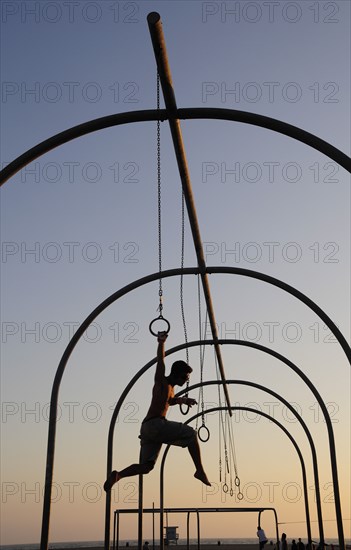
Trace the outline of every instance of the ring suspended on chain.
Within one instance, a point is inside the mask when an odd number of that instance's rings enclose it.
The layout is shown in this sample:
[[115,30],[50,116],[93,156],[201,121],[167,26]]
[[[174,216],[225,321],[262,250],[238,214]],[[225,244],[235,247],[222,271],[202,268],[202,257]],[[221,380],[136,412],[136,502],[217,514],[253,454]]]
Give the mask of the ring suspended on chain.
[[[183,416],[187,415],[190,409],[190,405],[180,404],[180,406],[179,406],[181,414],[185,415]],[[182,408],[183,406],[183,405],[187,407],[186,411],[184,412]]]
[[242,492],[240,490],[237,495],[238,500],[241,500],[239,501],[243,500],[244,496]]
[[232,497],[234,494],[233,488],[231,488],[230,491],[230,496]]
[[150,322],[149,329],[152,335],[157,337],[158,335],[158,333],[154,332],[152,329],[152,325],[157,321],[162,321],[166,323],[167,327],[168,328],[164,331],[167,335],[169,333],[170,329],[170,324],[168,320],[166,319],[161,315],[160,316],[154,319]]
[[224,483],[222,489],[224,493],[227,493],[229,489],[227,483]]
[[[198,437],[202,442],[206,442],[208,441],[210,437],[210,433],[208,428],[203,423],[198,430]],[[200,432],[201,430],[205,430],[205,435],[201,436]]]
[[235,479],[235,485],[236,487],[240,487],[240,480],[238,476],[236,476]]

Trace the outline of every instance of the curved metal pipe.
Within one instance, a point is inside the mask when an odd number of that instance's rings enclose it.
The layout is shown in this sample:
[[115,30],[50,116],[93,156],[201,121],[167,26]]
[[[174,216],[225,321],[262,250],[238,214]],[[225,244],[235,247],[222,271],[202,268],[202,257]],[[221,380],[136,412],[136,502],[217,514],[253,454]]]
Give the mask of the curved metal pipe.
[[[320,492],[318,465],[316,450],[312,436],[306,424],[300,415],[289,402],[271,389],[256,383],[244,380],[226,380],[227,384],[243,385],[252,387],[263,391],[273,396],[285,405],[294,415],[304,430],[309,442],[311,450],[313,469],[314,474],[315,492],[316,503],[319,531],[319,539],[321,547],[324,547],[324,533],[322,512]],[[179,396],[183,394],[187,391],[191,391],[197,388],[212,385],[222,385],[222,381],[218,380],[219,381],[207,381],[190,386],[185,390],[181,390],[175,396]]]
[[[351,159],[344,153],[327,142],[300,128],[276,119],[249,112],[231,109],[211,108],[183,108],[178,110],[173,114],[179,119],[210,119],[232,121],[262,127],[295,139],[313,148],[326,155],[351,173]],[[170,120],[166,109],[159,110],[143,110],[114,114],[91,120],[65,130],[39,143],[9,163],[0,173],[0,186],[25,166],[37,158],[59,146],[90,133],[115,126],[137,122],[158,121]]]
[[[303,487],[305,507],[306,523],[308,539],[310,542],[312,539],[311,534],[311,530],[308,499],[306,470],[302,454],[295,440],[288,430],[278,421],[273,417],[261,411],[247,407],[237,406],[232,406],[232,410],[239,410],[256,413],[268,419],[277,425],[288,437],[294,446],[299,457],[301,466],[303,483]],[[164,467],[166,458],[171,445],[167,445],[162,458],[160,470],[160,523],[163,516],[164,502]],[[205,414],[209,414],[216,411],[227,410],[227,407],[215,407],[205,411]],[[186,421],[185,424],[188,424],[197,418],[203,415],[203,410]],[[162,543],[160,541],[160,550],[163,550],[163,540]]]

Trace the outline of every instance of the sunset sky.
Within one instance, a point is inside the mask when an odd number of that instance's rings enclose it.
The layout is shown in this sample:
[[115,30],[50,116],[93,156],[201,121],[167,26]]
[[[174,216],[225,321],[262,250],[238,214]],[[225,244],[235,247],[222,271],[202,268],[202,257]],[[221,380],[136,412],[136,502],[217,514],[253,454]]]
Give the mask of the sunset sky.
[[[118,1],[2,1],[1,6],[1,113],[2,117],[1,168],[48,137],[86,121],[121,112],[156,108],[156,67],[146,17],[153,10],[161,14],[178,107],[216,107],[257,113],[300,127],[350,154],[350,3],[346,1]],[[37,543],[40,537],[50,395],[57,365],[73,333],[95,307],[115,291],[140,278],[158,271],[156,150],[156,123],[144,122],[111,128],[77,139],[42,156],[9,180],[2,188],[1,213],[2,256],[1,459],[1,544]],[[306,145],[266,129],[228,121],[190,120],[181,122],[206,261],[209,266],[232,266],[255,270],[280,279],[307,295],[330,316],[347,339],[350,332],[350,175],[329,158]],[[60,387],[50,541],[102,540],[104,535],[105,478],[108,428],[115,404],[130,379],[156,354],[156,341],[147,328],[157,314],[159,285],[155,282],[131,292],[102,313],[84,335],[71,356]],[[251,341],[272,348],[295,363],[310,379],[328,406],[335,434],[345,539],[350,537],[350,371],[345,354],[321,319],[294,297],[266,283],[238,276],[214,274],[209,277],[219,337]],[[193,478],[193,466],[186,450],[174,447],[168,455],[165,473],[165,506],[170,507],[258,506],[275,508],[288,539],[306,536],[300,461],[288,438],[272,421],[240,410],[231,418],[243,501],[222,492],[219,479],[219,415],[205,417],[211,440],[201,444],[204,463],[212,488],[206,488]],[[283,363],[254,349],[228,345],[221,347],[227,379],[252,381],[275,391],[295,406],[310,430],[317,450],[325,537],[337,538],[326,424],[314,397],[299,377]],[[162,269],[181,267],[181,186],[168,124],[161,123],[162,225]],[[302,451],[306,465],[313,537],[319,540],[311,453],[307,438],[291,413],[273,396],[253,388],[232,384],[229,389],[232,406],[254,408],[274,417],[290,431]],[[114,466],[118,470],[138,459],[140,425],[149,405],[154,373],[152,367],[129,392],[115,429]],[[202,519],[202,537],[256,537],[256,514],[209,514]],[[164,314],[171,324],[167,348],[184,343],[178,278],[163,280]],[[184,306],[189,341],[199,340],[199,308],[196,276],[184,277]],[[123,479],[113,493],[113,509],[137,507],[137,478]],[[159,463],[144,481],[144,505],[159,507]],[[196,255],[187,218],[185,226],[185,267],[196,267]],[[121,539],[137,538],[136,516],[125,516],[121,526]],[[213,348],[205,350],[203,380],[216,380]],[[200,381],[199,348],[189,349],[193,384]],[[205,387],[203,398],[206,409],[219,405],[217,387]],[[274,538],[274,520],[267,511],[263,517],[267,536]],[[181,539],[186,536],[185,516],[175,516]],[[168,418],[181,421],[185,419],[174,406]],[[145,536],[151,537],[151,518],[145,518]],[[201,299],[201,330],[205,330],[205,306]],[[186,357],[183,351],[167,359],[166,364]],[[197,389],[190,395],[201,402]]]

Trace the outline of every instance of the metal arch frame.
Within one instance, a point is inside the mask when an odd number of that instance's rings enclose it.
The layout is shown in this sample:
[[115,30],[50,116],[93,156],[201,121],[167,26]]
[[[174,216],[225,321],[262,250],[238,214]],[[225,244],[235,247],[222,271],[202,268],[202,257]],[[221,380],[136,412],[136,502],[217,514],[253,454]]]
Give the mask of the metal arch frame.
[[[0,186],[22,168],[43,154],[63,144],[76,138],[108,127],[135,122],[162,120],[168,120],[176,118],[183,119],[201,119],[205,118],[240,122],[262,127],[291,137],[316,149],[338,163],[347,170],[351,172],[351,160],[343,152],[316,136],[297,127],[272,118],[248,112],[228,109],[204,108],[192,108],[188,109],[177,109],[170,115],[167,110],[148,110],[123,113],[103,117],[78,125],[51,137],[30,149],[12,162],[0,172]],[[44,538],[42,531],[41,548],[47,548],[48,540],[48,521]],[[47,498],[47,483],[45,483],[44,509],[50,509],[50,502]],[[48,467],[48,462],[53,462],[53,452],[52,457],[47,463],[47,476],[51,474],[50,487],[50,496],[51,498],[52,468]],[[338,337],[337,338],[348,355],[348,350]],[[56,376],[52,394],[57,393],[55,388]],[[48,457],[50,444],[48,441]],[[207,267],[206,272],[211,273]]]
[[[261,411],[247,407],[237,406],[232,406],[232,410],[239,410],[256,413],[268,419],[277,425],[288,437],[294,446],[300,460],[302,473],[304,492],[305,506],[307,530],[309,534],[308,540],[311,541],[310,528],[309,508],[308,503],[307,482],[305,466],[302,454],[295,440],[287,429],[278,421],[273,417]],[[167,445],[162,458],[160,469],[160,533],[163,533],[163,512],[164,490],[164,468],[167,455],[171,445]],[[206,414],[222,410],[227,410],[227,407],[215,407],[205,411]],[[188,424],[205,413],[201,411],[186,421],[185,424]],[[160,538],[160,550],[164,550],[164,543],[162,535]],[[277,539],[279,539],[278,535]]]
[[245,111],[219,108],[204,108],[179,108],[171,117],[166,109],[154,110],[144,110],[120,113],[97,118],[72,127],[50,137],[28,150],[8,164],[0,173],[0,186],[4,183],[29,163],[55,148],[75,139],[94,132],[115,126],[137,122],[164,121],[176,117],[181,120],[198,119],[209,119],[230,121],[244,123],[268,129],[299,141],[315,149],[324,154],[351,173],[351,159],[343,152],[327,142],[312,134],[298,127],[273,118]]
[[[320,492],[318,465],[317,455],[313,439],[309,429],[301,416],[287,400],[269,388],[253,382],[244,380],[227,380],[227,384],[243,385],[255,388],[263,391],[273,396],[285,405],[294,415],[304,430],[309,442],[311,450],[313,468],[315,488],[316,505],[317,511],[319,534],[319,541],[321,546],[324,547],[324,533],[322,512]],[[189,386],[188,390],[189,392],[201,386],[216,385],[220,385],[223,383],[219,380],[215,381],[206,381],[201,384],[196,384]],[[182,390],[176,394],[177,397],[181,395],[186,391]],[[311,540],[311,534],[310,532],[308,540]]]
[[[248,342],[240,340],[227,340],[218,340],[219,345],[239,345],[256,349],[264,352],[276,358],[284,363],[297,373],[309,388],[315,397],[320,406],[325,419],[328,434],[331,466],[334,492],[335,498],[334,502],[339,539],[343,542],[343,530],[339,489],[337,467],[335,443],[333,428],[331,420],[327,409],[318,391],[309,379],[297,366],[288,359],[274,350],[253,342]],[[135,383],[152,365],[156,363],[156,357],[143,367],[131,380],[117,402],[111,419],[108,437],[107,462],[107,475],[109,475],[112,469],[112,461],[114,429],[118,414],[126,396]],[[105,532],[105,550],[109,549],[111,501],[111,494],[107,492],[106,499]],[[200,341],[202,340],[176,346],[166,351],[166,356],[170,355],[185,348],[204,345],[213,345],[213,340]],[[142,476],[139,477],[139,500],[142,501]],[[142,529],[142,525],[141,518],[139,515],[139,533]]]
[[[140,111],[138,120],[138,112],[107,116],[69,129],[46,140],[28,151],[7,166],[0,174],[0,185],[4,182],[21,168],[45,152],[82,135],[107,127],[125,123],[150,120],[169,120],[172,130],[172,124],[183,118],[212,118],[226,120],[233,120],[267,128],[286,135],[311,146],[330,157],[347,170],[351,171],[351,161],[344,153],[323,140],[299,128],[274,119],[251,113],[240,111],[220,109],[177,109],[172,88],[169,96],[173,102],[169,103],[170,108],[163,111],[150,111]],[[41,548],[46,549],[48,545],[49,522],[54,452],[55,429],[52,425],[52,418],[56,418],[58,390],[65,366],[70,354],[81,335],[79,336],[72,346],[66,348],[55,377],[51,398],[47,458]],[[155,41],[155,37],[158,31],[156,28],[160,19],[158,14],[153,13],[148,15],[148,20],[158,65],[160,61]],[[203,278],[210,272],[203,263],[198,271]],[[219,350],[217,335],[213,333],[215,347]],[[166,100],[168,94],[164,94]],[[232,407],[228,407],[229,413]]]
[[[118,299],[135,289],[159,279],[180,275],[199,274],[199,268],[185,268],[183,269],[174,269],[156,273],[146,276],[131,283],[108,297],[96,307],[80,325],[65,349],[57,369],[53,384],[50,403],[46,468],[41,539],[41,549],[46,550],[48,546],[51,500],[55,447],[58,394],[61,381],[65,368],[71,354],[84,332],[98,315]],[[325,322],[339,342],[347,357],[351,360],[351,351],[343,335],[326,313],[309,298],[293,287],[273,277],[251,270],[232,267],[207,267],[206,272],[211,273],[226,273],[246,276],[267,282],[289,293],[297,298],[311,309]],[[335,485],[334,489],[335,497],[335,505],[338,510],[337,514],[340,518],[338,522],[340,547],[344,545],[342,522],[340,526],[341,517],[340,499],[338,486],[334,438],[332,433],[333,444],[331,450],[335,464]],[[109,511],[108,517],[110,517],[110,498],[107,494],[106,505]],[[105,537],[109,537],[105,530]],[[109,433],[109,438],[114,436]]]

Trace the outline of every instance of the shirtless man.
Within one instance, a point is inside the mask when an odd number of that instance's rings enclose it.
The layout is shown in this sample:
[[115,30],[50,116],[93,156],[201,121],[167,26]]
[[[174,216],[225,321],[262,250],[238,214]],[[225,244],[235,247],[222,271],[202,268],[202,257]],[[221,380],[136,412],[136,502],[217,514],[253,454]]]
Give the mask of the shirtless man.
[[174,397],[174,385],[183,386],[189,378],[192,368],[183,361],[176,361],[172,366],[170,374],[166,377],[164,360],[165,354],[164,346],[167,336],[166,332],[158,332],[158,339],[157,362],[151,404],[147,414],[142,423],[140,433],[141,447],[139,464],[133,464],[120,471],[113,470],[104,484],[104,490],[109,491],[116,482],[125,477],[149,473],[154,467],[163,442],[164,443],[183,447],[187,447],[196,468],[194,476],[205,484],[210,485],[202,464],[199,444],[196,431],[188,425],[166,420],[166,416],[169,406],[180,404],[184,404],[190,407],[197,403],[194,399],[186,397]]

